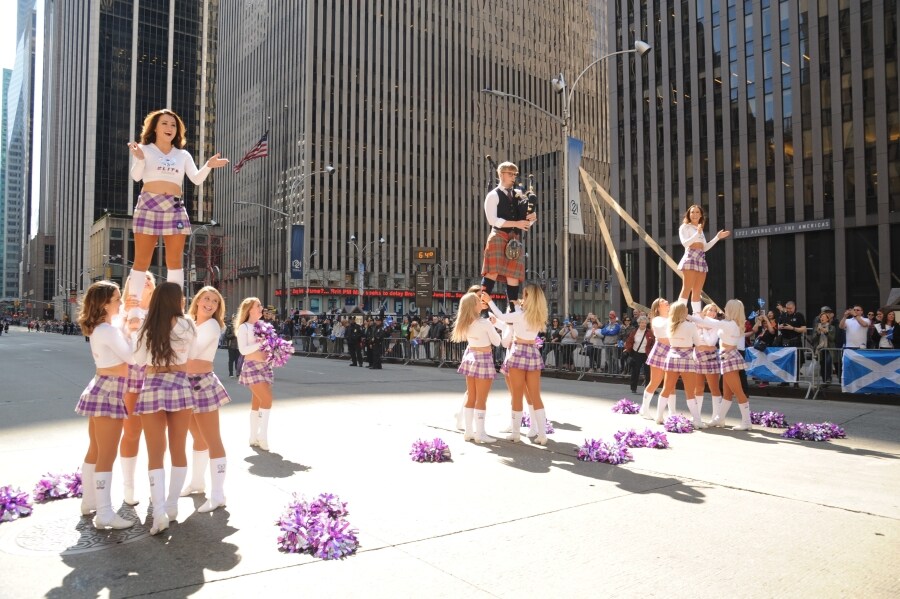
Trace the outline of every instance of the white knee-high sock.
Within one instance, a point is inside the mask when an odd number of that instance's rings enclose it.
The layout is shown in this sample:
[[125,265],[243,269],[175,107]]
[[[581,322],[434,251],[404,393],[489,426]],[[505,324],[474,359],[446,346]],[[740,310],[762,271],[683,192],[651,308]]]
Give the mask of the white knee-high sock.
[[643,393],[642,405],[639,412],[643,415],[647,415],[651,402],[652,402],[653,394],[649,393],[645,390]]
[[87,515],[96,510],[95,479],[95,464],[82,463],[82,495],[81,510],[83,515]]
[[132,269],[130,273],[130,278],[128,288],[126,291],[126,295],[138,298],[140,301],[146,281],[146,272]]
[[749,425],[751,422],[751,417],[750,412],[749,401],[743,403],[739,403],[740,412],[741,414],[742,424]]
[[211,492],[209,498],[197,511],[204,513],[212,511],[217,508],[225,505],[224,483],[226,472],[226,465],[227,461],[226,457],[210,459],[209,461],[211,477]]
[[702,301],[692,301],[691,304],[692,311],[694,315],[698,315],[699,316],[701,309],[702,305]]
[[184,285],[184,268],[180,269],[169,269],[167,272],[167,282],[171,282],[179,284],[183,289]]
[[165,505],[165,510],[170,521],[176,519],[178,514],[178,500],[187,475],[188,466],[180,467],[173,466],[170,475],[170,481],[168,489],[168,494]]

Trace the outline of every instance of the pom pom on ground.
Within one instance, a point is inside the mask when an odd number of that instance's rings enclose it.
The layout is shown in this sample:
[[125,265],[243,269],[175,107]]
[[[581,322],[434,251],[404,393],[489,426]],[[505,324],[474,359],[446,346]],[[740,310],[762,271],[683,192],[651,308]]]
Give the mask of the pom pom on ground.
[[693,433],[693,427],[692,422],[685,417],[677,414],[666,419],[664,427],[665,426],[666,431],[680,434]]
[[601,462],[615,465],[619,465],[633,460],[633,457],[626,445],[617,441],[611,442],[606,442],[601,439],[591,439],[586,441],[579,449],[577,458],[582,461]]
[[638,414],[640,410],[640,406],[626,398],[622,398],[612,407],[612,411],[615,412],[625,414]]
[[8,485],[0,487],[0,522],[6,522],[29,516],[32,511],[32,502],[28,494],[20,489]]
[[82,493],[82,483],[80,470],[75,472],[67,474],[55,474],[47,473],[38,482],[35,486],[33,493],[35,502],[40,503],[60,499],[81,497]]
[[354,553],[359,546],[358,531],[351,528],[346,518],[348,505],[335,495],[324,492],[310,503],[294,494],[294,500],[287,506],[277,524],[281,532],[277,540],[279,549],[289,553],[307,553],[321,559],[340,559]]
[[812,441],[826,441],[836,438],[846,438],[846,434],[843,428],[833,423],[826,422],[822,423],[809,423],[811,424],[798,423],[788,428],[781,436],[785,438]]
[[[520,426],[524,428],[531,428],[531,420],[528,414],[523,413]],[[551,434],[556,433],[552,423],[549,418],[545,418],[545,434]]]
[[411,460],[418,462],[445,462],[451,460],[451,452],[449,447],[441,438],[436,438],[432,440],[425,440],[419,439],[414,442],[410,451]]
[[751,424],[758,425],[769,428],[789,428],[785,417],[783,413],[773,411],[759,412],[755,412],[751,411]]

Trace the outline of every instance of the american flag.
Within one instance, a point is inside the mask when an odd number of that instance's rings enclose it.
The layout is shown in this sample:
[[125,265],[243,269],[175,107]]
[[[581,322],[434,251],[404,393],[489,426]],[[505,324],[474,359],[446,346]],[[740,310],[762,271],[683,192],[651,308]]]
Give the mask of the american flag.
[[243,166],[249,161],[260,158],[264,158],[268,156],[268,129],[260,139],[247,153],[247,154],[236,163],[233,168],[233,173],[238,173]]

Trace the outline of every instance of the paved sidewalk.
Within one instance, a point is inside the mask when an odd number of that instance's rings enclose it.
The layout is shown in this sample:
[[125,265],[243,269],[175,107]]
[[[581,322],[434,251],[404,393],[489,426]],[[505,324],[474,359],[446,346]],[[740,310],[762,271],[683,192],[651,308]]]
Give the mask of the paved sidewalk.
[[[96,534],[72,499],[36,506],[32,517],[0,525],[0,555],[3,561],[1,597],[295,597],[519,597],[527,594],[560,597],[769,597],[773,596],[892,597],[900,596],[900,461],[900,406],[778,398],[752,399],[753,410],[782,410],[791,422],[833,421],[845,427],[849,438],[820,444],[784,440],[776,429],[758,429],[748,433],[719,429],[670,436],[670,450],[635,449],[635,461],[620,467],[579,462],[574,455],[585,438],[610,438],[618,429],[657,427],[637,416],[614,415],[609,408],[628,390],[620,385],[544,378],[543,397],[556,430],[546,448],[506,442],[484,445],[464,443],[452,417],[462,398],[463,382],[452,370],[388,365],[381,371],[353,368],[338,360],[294,358],[289,369],[278,370],[268,453],[246,447],[249,394],[232,379],[223,379],[235,401],[222,410],[222,428],[228,454],[227,507],[207,515],[194,512],[203,496],[181,499],[179,520],[164,534],[150,538],[143,523],[126,532]],[[86,442],[86,422],[70,412],[83,383],[64,373],[28,385],[55,405],[53,414],[35,420],[24,413],[41,400],[18,388],[0,406],[1,483],[30,489],[44,471],[70,472],[80,465]],[[338,493],[349,505],[349,521],[359,530],[360,552],[342,561],[327,562],[277,551],[275,522],[294,492],[312,497],[321,492]],[[413,440],[438,436],[450,444],[452,464],[416,464],[407,457]],[[496,432],[508,419],[508,395],[499,379],[489,400],[488,431]],[[139,466],[137,518],[146,519],[146,470]],[[116,470],[112,488],[119,499],[121,479]],[[227,372],[223,352],[217,372]],[[737,423],[736,405],[729,421]]]

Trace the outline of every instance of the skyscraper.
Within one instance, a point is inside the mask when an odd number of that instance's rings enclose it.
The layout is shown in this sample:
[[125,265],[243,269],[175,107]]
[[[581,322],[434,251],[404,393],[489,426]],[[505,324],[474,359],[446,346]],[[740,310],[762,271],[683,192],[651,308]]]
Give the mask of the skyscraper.
[[[88,243],[92,223],[106,212],[121,215],[131,214],[138,189],[129,176],[129,153],[125,143],[138,138],[144,116],[153,109],[168,107],[180,114],[187,128],[188,149],[200,163],[213,154],[216,29],[219,0],[196,0],[173,2],[166,0],[48,0],[45,12],[45,100],[43,125],[42,202],[56,216],[45,221],[55,227],[57,288],[62,293],[85,288],[89,281],[103,275],[95,265],[88,266],[91,249]],[[198,189],[185,181],[184,197],[193,220],[209,214],[210,200],[214,193],[215,176]],[[127,251],[122,255],[132,257],[133,241],[130,227],[109,232]]]
[[35,0],[18,0],[16,18],[16,58],[5,96],[7,115],[7,127],[5,176],[4,220],[1,235],[4,248],[3,260],[0,264],[0,272],[3,297],[8,299],[21,297],[21,264],[25,240],[28,233],[31,205],[31,152],[33,99]]
[[[274,305],[288,260],[283,240],[285,224],[304,224],[304,278],[289,282],[294,296],[288,304],[320,312],[356,307],[358,290],[364,288],[366,308],[398,312],[412,308],[415,272],[414,248],[436,249],[432,274],[435,289],[461,290],[480,277],[482,248],[489,231],[483,212],[484,195],[497,181],[485,156],[518,162],[522,176],[533,174],[539,201],[539,222],[527,236],[527,277],[551,287],[559,279],[562,154],[561,99],[550,83],[562,71],[571,82],[589,64],[606,53],[605,2],[583,0],[562,3],[536,0],[409,2],[394,0],[305,2],[301,1],[224,3],[221,10],[219,54],[216,135],[221,149],[236,162],[268,129],[270,156],[247,164],[238,174],[217,178],[216,218],[225,227],[224,289],[231,302],[253,294]],[[572,134],[585,142],[583,165],[600,180],[607,175],[608,147],[605,106],[605,64],[587,72],[573,98]],[[585,237],[573,237],[571,277],[580,281],[597,279],[603,252],[585,205]],[[481,92],[485,87],[517,96],[533,104]],[[305,282],[316,287],[314,298],[305,304]],[[333,175],[320,174],[330,164],[336,169]],[[265,205],[233,205],[235,200]]]
[[[900,89],[898,77],[900,27],[897,2],[880,0],[696,0],[635,2],[622,0],[611,2],[613,45],[624,48],[638,35],[656,49],[645,69],[613,72],[611,80],[610,119],[619,125],[618,143],[612,147],[612,194],[678,260],[682,253],[676,232],[689,205],[698,203],[708,212],[707,236],[722,228],[733,230],[733,236],[709,252],[710,271],[705,290],[719,303],[734,296],[756,307],[758,297],[771,304],[796,299],[800,311],[814,317],[822,304],[842,308],[857,302],[870,309],[885,303],[890,288],[900,285]],[[619,227],[619,240],[632,290],[642,299],[677,296],[681,283],[627,227]]]

